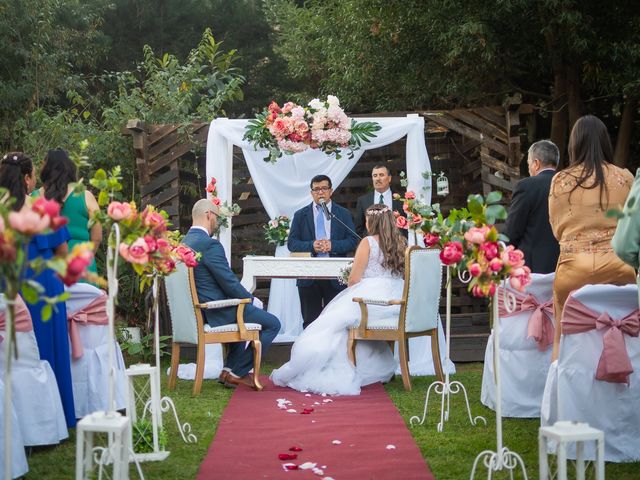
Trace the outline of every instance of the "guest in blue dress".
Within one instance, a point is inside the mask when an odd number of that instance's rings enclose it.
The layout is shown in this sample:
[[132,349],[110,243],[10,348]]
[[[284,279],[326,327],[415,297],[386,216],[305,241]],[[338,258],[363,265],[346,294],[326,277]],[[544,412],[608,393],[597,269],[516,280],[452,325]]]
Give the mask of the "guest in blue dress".
[[[51,317],[46,321],[42,321],[41,312],[44,301],[34,304],[26,303],[32,318],[34,330],[40,354],[40,358],[49,362],[55,374],[68,428],[75,428],[76,421],[72,385],[66,305],[63,301],[54,306]],[[18,211],[24,207],[27,195],[35,188],[35,172],[31,158],[20,152],[12,152],[2,157],[0,164],[0,187],[6,188],[15,200],[13,210]],[[32,237],[28,250],[29,261],[38,257],[50,259],[57,255],[64,256],[67,252],[67,242],[71,236],[65,226],[54,232]],[[53,270],[47,269],[36,275],[31,269],[27,272],[26,277],[35,280],[43,287],[45,296],[54,297],[64,292],[64,286]]]

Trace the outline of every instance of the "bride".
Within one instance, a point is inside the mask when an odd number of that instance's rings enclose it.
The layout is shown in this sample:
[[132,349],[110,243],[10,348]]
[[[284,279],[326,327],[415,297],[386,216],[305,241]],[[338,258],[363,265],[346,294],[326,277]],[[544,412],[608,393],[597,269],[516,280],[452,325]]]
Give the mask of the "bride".
[[[396,363],[388,343],[384,341],[357,342],[356,347],[357,368],[349,361],[347,353],[348,329],[358,324],[360,319],[360,307],[352,301],[352,297],[379,298],[401,298],[403,292],[404,256],[406,241],[397,228],[392,211],[386,205],[376,204],[366,210],[366,226],[371,235],[362,240],[357,249],[348,282],[349,287],[336,296],[325,308],[322,313],[295,341],[292,348],[290,361],[272,372],[271,379],[276,385],[287,386],[296,390],[339,395],[359,395],[361,386],[381,381],[388,381],[395,373]],[[369,313],[368,324],[372,326],[389,317],[398,318],[400,306],[378,306],[368,305]]]

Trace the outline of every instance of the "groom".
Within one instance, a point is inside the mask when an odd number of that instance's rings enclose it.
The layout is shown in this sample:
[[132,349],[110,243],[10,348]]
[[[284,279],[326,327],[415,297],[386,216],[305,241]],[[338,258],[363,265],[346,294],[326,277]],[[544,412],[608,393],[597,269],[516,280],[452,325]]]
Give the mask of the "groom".
[[[345,256],[357,246],[358,238],[351,232],[355,229],[351,213],[346,209],[330,200],[333,193],[331,179],[325,175],[318,175],[313,177],[310,184],[312,200],[310,204],[295,212],[291,225],[288,241],[288,247],[291,252],[308,252],[317,257],[325,257],[332,256],[336,257]],[[338,284],[337,280],[298,280],[297,284],[299,292],[304,328],[317,318],[323,309],[344,287]],[[329,215],[323,209],[322,203],[326,205]]]
[[[185,237],[183,243],[201,254],[198,264],[194,269],[195,284],[199,299],[202,303],[233,298],[252,298],[251,294],[242,286],[228,264],[223,247],[218,240],[211,238],[212,233],[216,230],[219,208],[208,199],[202,199],[196,202],[192,210],[192,226]],[[253,388],[254,384],[249,372],[253,365],[253,350],[243,342],[228,343],[228,352],[219,381],[229,388],[233,388],[240,384],[245,384]],[[244,322],[249,323],[257,323],[263,326],[259,335],[262,345],[262,353],[265,353],[280,329],[280,322],[275,316],[251,304],[246,304],[244,312]],[[203,309],[207,323],[213,327],[236,323],[236,306],[218,309]]]

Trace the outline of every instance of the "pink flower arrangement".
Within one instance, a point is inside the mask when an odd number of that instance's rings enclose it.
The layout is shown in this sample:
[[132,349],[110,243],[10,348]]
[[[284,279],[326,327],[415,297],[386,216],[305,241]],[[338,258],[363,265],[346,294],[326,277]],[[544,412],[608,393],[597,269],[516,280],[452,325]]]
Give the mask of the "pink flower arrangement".
[[66,262],[67,264],[65,273],[63,275],[59,275],[65,285],[69,286],[75,284],[82,278],[86,277],[87,271],[86,269],[90,266],[94,258],[93,245],[91,242],[86,242],[75,245],[71,252],[67,257]]
[[287,101],[282,107],[272,101],[265,111],[247,125],[244,138],[250,141],[257,147],[267,148],[270,152],[267,161],[275,162],[283,154],[299,153],[309,149],[318,149],[328,154],[336,153],[336,159],[340,158],[339,148],[349,148],[351,158],[354,150],[360,147],[361,143],[370,140],[381,127],[375,122],[357,122],[350,120],[341,107],[337,97],[329,95],[326,100],[314,99],[305,107]]
[[217,224],[218,230],[229,227],[229,218],[239,214],[241,210],[239,206],[234,203],[230,206],[225,202],[224,204],[218,196],[216,184],[217,184],[217,180],[213,176],[205,190],[209,193],[212,203],[218,207],[218,220]]
[[111,219],[117,222],[123,220],[129,219],[135,212],[135,205],[128,203],[124,203],[113,201],[108,205],[107,214]]

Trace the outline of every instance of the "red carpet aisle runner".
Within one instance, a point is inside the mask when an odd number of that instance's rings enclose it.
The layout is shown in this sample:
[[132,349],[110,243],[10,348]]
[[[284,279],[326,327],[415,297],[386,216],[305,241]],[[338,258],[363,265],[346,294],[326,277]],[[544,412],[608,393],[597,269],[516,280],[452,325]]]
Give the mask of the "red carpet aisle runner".
[[[293,480],[430,479],[434,478],[398,411],[380,383],[365,387],[360,396],[334,397],[300,393],[287,388],[276,387],[264,377],[265,391],[255,392],[244,386],[238,387],[222,416],[217,432],[199,471],[198,480],[225,480],[282,479]],[[298,454],[296,459],[280,461],[279,454]],[[284,470],[283,465],[289,463],[298,466],[297,470]],[[289,451],[294,445],[303,449],[298,452]],[[284,399],[292,403],[278,408]],[[314,409],[309,414],[301,414],[305,409]]]

